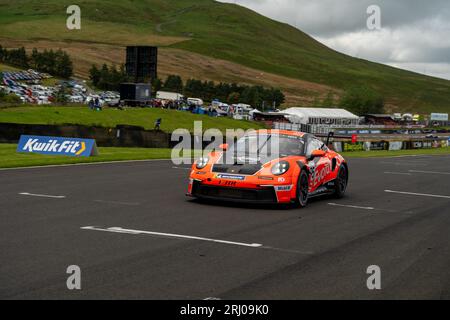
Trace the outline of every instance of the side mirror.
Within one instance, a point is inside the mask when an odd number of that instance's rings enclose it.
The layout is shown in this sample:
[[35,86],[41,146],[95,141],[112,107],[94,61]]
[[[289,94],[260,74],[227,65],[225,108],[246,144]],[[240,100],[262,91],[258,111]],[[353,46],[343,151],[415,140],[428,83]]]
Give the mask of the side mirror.
[[222,151],[227,151],[229,147],[229,145],[227,144],[221,144],[220,146],[219,144],[219,149],[224,150]]
[[316,158],[325,157],[326,153],[325,151],[321,150],[314,150],[311,154],[311,159]]

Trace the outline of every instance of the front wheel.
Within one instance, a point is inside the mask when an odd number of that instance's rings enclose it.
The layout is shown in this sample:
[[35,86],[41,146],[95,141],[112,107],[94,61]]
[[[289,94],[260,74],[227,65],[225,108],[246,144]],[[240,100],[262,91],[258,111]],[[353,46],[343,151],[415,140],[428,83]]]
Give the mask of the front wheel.
[[300,207],[306,207],[308,200],[309,184],[309,180],[307,172],[303,169],[300,173],[298,180],[297,187],[297,193],[296,204]]
[[337,180],[336,178],[335,187],[335,197],[338,198],[342,198],[344,195],[347,187],[348,181],[348,173],[346,165],[342,165],[339,170]]

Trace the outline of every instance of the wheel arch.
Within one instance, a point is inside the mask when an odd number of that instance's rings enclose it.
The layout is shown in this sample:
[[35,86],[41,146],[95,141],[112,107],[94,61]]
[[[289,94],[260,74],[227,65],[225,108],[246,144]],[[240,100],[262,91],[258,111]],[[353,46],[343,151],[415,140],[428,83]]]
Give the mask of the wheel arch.
[[348,183],[349,177],[349,170],[348,163],[345,161],[343,161],[340,165],[338,170],[337,170],[335,179],[337,179],[339,175],[340,168],[343,167],[345,168],[346,175],[347,181]]

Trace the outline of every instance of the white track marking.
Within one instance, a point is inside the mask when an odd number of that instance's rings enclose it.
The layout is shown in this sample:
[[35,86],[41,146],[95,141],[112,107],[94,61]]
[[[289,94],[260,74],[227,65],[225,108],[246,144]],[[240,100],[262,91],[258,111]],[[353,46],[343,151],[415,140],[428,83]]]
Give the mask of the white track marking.
[[359,206],[349,205],[339,204],[333,203],[329,203],[327,204],[333,206],[346,207],[356,209],[371,210],[379,212],[385,212],[403,214],[413,214],[413,212],[411,211],[405,211],[393,210],[385,209],[370,207]]
[[413,170],[409,170],[409,172],[416,173],[432,174],[449,175],[450,175],[450,172],[443,172],[427,171]]
[[400,166],[424,166],[428,164],[429,163],[421,162],[408,162],[404,161],[400,162],[389,162],[383,161],[385,162],[379,162],[382,164],[386,164]]
[[398,155],[400,156],[395,156],[379,157],[382,158],[413,158],[417,157],[422,158],[426,158],[434,155]]
[[413,174],[409,173],[393,172],[384,172],[384,174],[399,175],[407,175],[411,176]]
[[179,167],[174,166],[171,168],[176,169],[187,170],[191,170],[191,168]]
[[164,233],[148,231],[137,230],[129,229],[125,229],[118,227],[114,227],[103,229],[105,228],[101,228],[90,226],[85,227],[81,227],[81,229],[86,230],[90,230],[110,232],[132,234],[137,235],[142,234],[159,236],[175,238],[182,239],[195,240],[211,242],[241,246],[247,247],[258,248],[264,246],[261,244],[253,243],[253,244],[237,242],[207,238],[192,236],[176,234]]
[[21,195],[27,196],[42,197],[49,198],[62,199],[67,197],[65,196],[48,195],[42,194],[35,194],[24,192],[18,194]]
[[[83,166],[91,166],[109,164],[118,164],[135,163],[152,162],[171,161],[171,159],[146,159],[142,160],[133,160],[111,161],[94,162],[78,163],[68,164],[52,165],[34,166],[22,167],[4,168],[0,168],[0,171],[21,170],[29,169],[50,168],[62,167]],[[191,160],[193,159],[187,158],[182,159],[185,160]],[[179,160],[181,159],[176,159]]]
[[385,192],[390,193],[402,194],[407,195],[422,196],[427,197],[444,198],[450,199],[450,196],[443,195],[425,194],[420,193],[406,192],[400,191],[384,190]]
[[375,208],[371,207],[356,206],[352,205],[348,205],[332,203],[328,203],[328,205],[332,206],[345,207],[357,209],[371,210],[375,210]]

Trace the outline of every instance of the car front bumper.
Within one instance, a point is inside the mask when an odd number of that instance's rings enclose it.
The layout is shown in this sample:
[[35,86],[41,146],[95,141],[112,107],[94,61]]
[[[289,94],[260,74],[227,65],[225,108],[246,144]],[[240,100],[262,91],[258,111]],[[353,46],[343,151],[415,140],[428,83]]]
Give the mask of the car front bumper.
[[292,203],[295,199],[295,191],[292,185],[276,185],[264,184],[234,183],[236,182],[231,183],[227,181],[210,179],[206,180],[191,179],[188,190],[187,196],[204,199],[209,199],[213,200],[249,203],[275,204],[280,203]]

